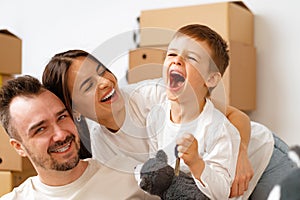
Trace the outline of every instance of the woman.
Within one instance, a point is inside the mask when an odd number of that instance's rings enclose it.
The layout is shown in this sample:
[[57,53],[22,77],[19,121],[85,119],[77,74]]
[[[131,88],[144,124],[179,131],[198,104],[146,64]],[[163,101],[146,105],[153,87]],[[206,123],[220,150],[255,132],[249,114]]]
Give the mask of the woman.
[[[84,116],[92,120],[88,120],[91,133],[91,146],[93,157],[105,163],[114,155],[118,155],[127,156],[133,158],[138,162],[144,162],[148,157],[149,151],[145,123],[146,117],[152,105],[162,102],[166,97],[165,90],[161,79],[146,81],[124,87],[120,91],[116,78],[103,64],[90,54],[81,50],[71,50],[56,55],[50,60],[45,69],[42,80],[46,88],[53,92],[64,102],[71,113],[74,113],[74,117],[80,124],[84,123]],[[243,184],[249,182],[253,174],[252,169],[247,156],[247,146],[249,141],[250,127],[249,119],[246,115],[234,108],[228,106],[226,115],[229,119],[238,129],[241,135],[242,143],[239,154],[237,169],[236,184],[239,180],[239,177],[243,177]],[[130,170],[132,163],[123,164],[119,166],[113,166],[121,170]],[[233,195],[240,194],[248,188],[243,188],[240,192],[236,185],[233,191]],[[85,135],[89,132],[87,131],[81,133]],[[94,123],[98,122],[101,126]]]

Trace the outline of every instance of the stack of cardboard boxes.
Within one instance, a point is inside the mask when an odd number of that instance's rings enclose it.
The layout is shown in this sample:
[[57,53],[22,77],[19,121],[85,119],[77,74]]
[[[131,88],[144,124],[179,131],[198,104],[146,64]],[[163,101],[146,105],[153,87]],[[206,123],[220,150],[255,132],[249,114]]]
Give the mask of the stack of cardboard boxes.
[[222,81],[212,94],[212,97],[245,111],[250,111],[255,109],[256,103],[256,50],[254,46],[254,17],[252,13],[244,3],[239,1],[227,2],[172,8],[142,11],[140,17],[140,44],[139,48],[129,51],[129,63],[128,82],[133,83],[144,79],[161,77],[161,70],[166,48],[176,30],[185,25],[194,23],[203,24],[208,26],[217,32],[228,42],[230,55],[230,64],[223,77]]
[[[22,182],[28,177],[36,174],[36,173],[31,164],[27,158],[23,158],[17,154],[13,147],[9,143],[9,138],[3,127],[0,126],[0,181],[1,185],[0,190],[0,196],[11,191],[13,187],[17,186]],[[22,43],[21,39],[16,36],[7,30],[0,30],[0,87],[7,81],[14,78],[15,74],[21,74],[21,67]]]

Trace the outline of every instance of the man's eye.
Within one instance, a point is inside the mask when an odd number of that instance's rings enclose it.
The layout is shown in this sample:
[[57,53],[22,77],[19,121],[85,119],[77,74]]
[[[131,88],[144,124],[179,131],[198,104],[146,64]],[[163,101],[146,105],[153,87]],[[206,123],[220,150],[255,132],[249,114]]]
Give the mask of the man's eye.
[[33,132],[36,134],[43,132],[45,129],[45,127],[41,127],[35,130],[37,131]]
[[59,116],[58,119],[58,120],[62,120],[67,118],[71,115],[65,114],[63,114]]
[[58,120],[62,120],[66,118],[66,115],[63,115],[59,116]]

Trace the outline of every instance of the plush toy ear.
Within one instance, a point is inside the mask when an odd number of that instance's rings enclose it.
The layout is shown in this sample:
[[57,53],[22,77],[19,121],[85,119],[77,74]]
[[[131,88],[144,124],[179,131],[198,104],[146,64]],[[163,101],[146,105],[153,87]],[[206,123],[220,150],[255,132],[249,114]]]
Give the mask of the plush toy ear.
[[156,155],[156,158],[158,162],[168,163],[167,162],[168,159],[166,154],[163,150],[159,150]]

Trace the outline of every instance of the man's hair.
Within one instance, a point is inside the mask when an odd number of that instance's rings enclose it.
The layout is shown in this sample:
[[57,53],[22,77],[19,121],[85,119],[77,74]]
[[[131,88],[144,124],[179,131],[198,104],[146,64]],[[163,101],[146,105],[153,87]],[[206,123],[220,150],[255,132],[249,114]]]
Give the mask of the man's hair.
[[45,91],[39,80],[33,77],[28,75],[24,75],[8,81],[0,90],[0,113],[1,123],[4,129],[5,129],[11,139],[12,138],[21,139],[19,135],[16,130],[16,128],[12,126],[11,121],[12,117],[10,114],[10,105],[13,99],[20,96],[29,97],[37,95]]
[[212,55],[211,56],[212,60],[210,63],[210,69],[215,71],[217,66],[219,72],[223,75],[229,63],[228,46],[227,44],[219,34],[205,25],[197,24],[192,24],[181,27],[174,36],[175,37],[182,36],[182,34],[186,35],[198,41],[204,41],[208,44],[212,51]]

